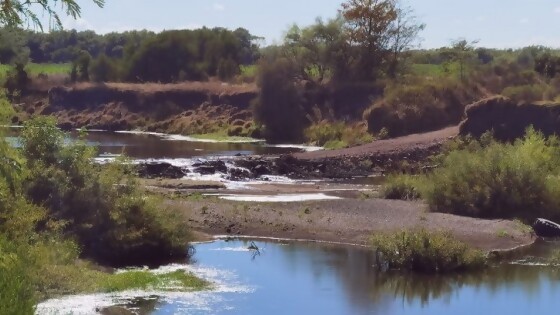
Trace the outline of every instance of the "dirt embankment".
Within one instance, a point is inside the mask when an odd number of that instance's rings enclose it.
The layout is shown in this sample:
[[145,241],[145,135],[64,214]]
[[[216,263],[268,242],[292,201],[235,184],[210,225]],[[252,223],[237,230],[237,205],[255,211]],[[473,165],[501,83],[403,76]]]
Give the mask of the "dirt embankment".
[[[286,175],[291,177],[306,178],[312,177],[343,178],[358,176],[367,176],[375,173],[398,172],[418,173],[434,167],[429,157],[439,153],[443,144],[458,135],[460,129],[456,126],[432,132],[411,135],[390,139],[380,140],[364,145],[342,149],[300,153],[282,157],[274,161],[268,169],[277,169],[280,175]],[[254,169],[256,164],[263,164],[262,159],[248,159],[239,165],[249,169]]]
[[256,97],[257,89],[254,84],[234,85],[217,82],[190,82],[177,84],[136,84],[114,83],[99,84],[85,83],[50,88],[47,97],[37,101],[37,96],[46,96],[38,91],[35,95],[35,101],[28,101],[20,105],[19,111],[25,115],[47,114],[56,116],[60,125],[65,128],[73,128],[86,127],[91,129],[124,130],[138,129],[174,133],[204,133],[227,129],[233,126],[249,129],[252,123],[251,102]]
[[518,103],[508,98],[500,96],[485,99],[470,105],[466,109],[466,120],[461,123],[460,128],[460,133],[464,135],[470,134],[477,137],[488,131],[493,131],[494,135],[497,139],[509,141],[523,136],[527,128],[531,126],[547,135],[560,135],[560,103]]

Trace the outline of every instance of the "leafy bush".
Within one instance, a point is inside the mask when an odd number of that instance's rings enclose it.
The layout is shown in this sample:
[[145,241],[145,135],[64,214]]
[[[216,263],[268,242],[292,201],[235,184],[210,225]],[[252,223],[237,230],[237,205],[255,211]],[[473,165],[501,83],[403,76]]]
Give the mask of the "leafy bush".
[[28,267],[22,257],[25,253],[20,246],[13,242],[8,240],[0,234],[0,313],[5,314],[33,314],[35,307],[35,301],[30,277],[28,275]]
[[381,193],[382,196],[387,199],[406,200],[412,200],[421,198],[420,185],[420,178],[407,175],[390,175],[387,179],[382,188]]
[[132,175],[134,173],[129,164],[119,161],[102,168],[94,164],[95,149],[89,146],[82,140],[69,144],[64,133],[57,129],[53,120],[42,116],[27,123],[22,133],[22,152],[26,159],[29,172],[24,188],[28,197],[34,204],[45,206],[48,211],[48,217],[53,220],[67,222],[65,232],[75,236],[83,250],[83,254],[104,263],[115,265],[139,265],[164,262],[174,257],[185,257],[187,252],[187,243],[189,235],[181,218],[171,210],[161,206],[162,202],[154,197],[148,196],[141,189]]
[[481,251],[472,249],[466,244],[456,240],[448,232],[430,232],[422,229],[418,231],[404,231],[374,235],[371,242],[373,247],[377,251],[381,261],[378,262],[387,264],[389,268],[396,269],[403,269],[426,273],[441,273],[468,270],[482,267],[485,263],[485,258]]
[[542,134],[529,129],[524,139],[505,144],[494,141],[476,145],[472,144],[462,149],[452,151],[442,159],[442,166],[427,176],[425,191],[423,195],[432,210],[476,217],[491,218],[522,218],[528,220],[533,220],[538,217],[547,217],[551,219],[560,219],[560,143],[556,137],[545,139]]

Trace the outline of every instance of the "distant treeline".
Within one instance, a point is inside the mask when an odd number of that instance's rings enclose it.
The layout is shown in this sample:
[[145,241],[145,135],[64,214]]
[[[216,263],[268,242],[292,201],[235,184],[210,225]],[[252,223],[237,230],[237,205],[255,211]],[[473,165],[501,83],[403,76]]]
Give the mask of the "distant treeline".
[[250,34],[247,30],[240,28],[233,31],[222,28],[204,28],[195,30],[175,30],[156,33],[149,31],[133,31],[100,35],[92,31],[77,32],[73,30],[44,33],[11,29],[0,29],[0,64],[24,64],[30,61],[36,63],[73,63],[73,79],[102,81],[115,80],[139,82],[149,81],[156,82],[170,82],[188,80],[201,80],[211,76],[229,78],[239,72],[239,66],[253,64],[259,57],[259,50],[255,42],[258,38]]

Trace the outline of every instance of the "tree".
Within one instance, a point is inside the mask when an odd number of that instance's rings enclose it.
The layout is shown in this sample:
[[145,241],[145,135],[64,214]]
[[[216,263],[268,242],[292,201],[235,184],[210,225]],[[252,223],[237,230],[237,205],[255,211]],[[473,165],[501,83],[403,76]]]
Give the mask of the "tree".
[[391,52],[391,56],[389,61],[388,74],[392,77],[396,77],[404,53],[408,51],[414,44],[418,37],[419,32],[425,28],[425,24],[418,23],[411,8],[407,7],[403,7],[397,4],[396,9],[396,17],[389,29],[389,45]]
[[118,79],[118,75],[116,66],[114,62],[104,54],[100,54],[92,63],[90,67],[90,72],[92,79],[96,82],[105,82],[114,81]]
[[343,21],[340,17],[324,22],[320,19],[316,20],[315,24],[305,28],[301,29],[296,25],[292,26],[285,36],[284,53],[283,55],[293,60],[299,69],[299,74],[300,78],[308,81],[315,81],[319,83],[333,78],[338,79],[345,77],[348,66],[348,54],[351,49],[348,43],[346,35],[343,29]]
[[274,142],[293,141],[301,141],[305,124],[305,115],[302,106],[303,101],[302,94],[294,78],[297,71],[294,65],[289,59],[283,58],[277,58],[271,61],[267,60],[260,61],[257,83],[260,89],[258,97],[255,104],[254,111],[257,121],[264,126],[264,134],[266,139]]
[[392,76],[396,75],[401,54],[413,46],[419,32],[423,29],[424,25],[417,22],[410,8],[401,6],[398,0],[347,0],[342,6],[341,13],[348,36],[350,46],[357,49],[355,57],[354,72],[358,75],[357,79],[366,80],[376,78],[385,66],[388,74]]
[[451,46],[445,53],[449,61],[457,62],[459,66],[460,76],[461,81],[465,81],[465,71],[469,60],[473,59],[475,55],[475,46],[478,42],[477,40],[471,41],[467,41],[464,37],[456,40],[452,41]]
[[[37,10],[42,10],[49,17],[52,24],[50,28],[57,28],[62,29],[62,22],[55,6],[58,5],[61,11],[75,19],[81,15],[81,9],[76,0],[0,0],[0,25],[12,27],[21,27],[27,24],[38,28],[43,32],[43,26],[41,22],[40,17],[36,14]],[[100,7],[104,6],[105,0],[90,0]]]
[[350,44],[359,49],[357,64],[355,70],[358,74],[360,79],[372,79],[376,77],[376,73],[386,58],[391,34],[391,25],[397,18],[398,14],[396,4],[396,0],[349,0],[343,3],[341,13],[345,21],[346,29],[349,35]]

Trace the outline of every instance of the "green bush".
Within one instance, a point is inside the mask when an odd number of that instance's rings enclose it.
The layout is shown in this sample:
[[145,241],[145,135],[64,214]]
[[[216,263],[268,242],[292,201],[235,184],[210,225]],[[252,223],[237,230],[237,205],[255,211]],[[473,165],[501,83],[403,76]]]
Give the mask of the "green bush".
[[65,232],[75,236],[86,256],[111,265],[131,265],[156,264],[173,258],[186,256],[189,234],[180,216],[164,206],[162,201],[146,194],[141,189],[133,176],[134,172],[129,164],[118,161],[101,168],[94,163],[95,149],[88,145],[82,140],[67,144],[66,134],[57,129],[53,120],[42,116],[27,123],[21,135],[22,143],[22,152],[27,161],[28,174],[24,186],[27,196],[33,203],[46,207],[49,219],[66,222]]
[[417,231],[403,231],[391,233],[380,234],[373,236],[371,243],[373,247],[378,253],[379,263],[386,264],[392,269],[402,269],[426,273],[440,273],[460,271],[479,268],[485,265],[485,258],[482,252],[472,249],[466,244],[456,240],[448,232],[430,232],[422,229]]
[[421,198],[420,186],[421,186],[420,179],[419,177],[415,177],[408,175],[390,175],[387,179],[383,186],[381,191],[381,195],[386,199],[405,200],[413,200]]
[[35,297],[33,293],[32,281],[28,275],[28,266],[22,257],[26,254],[22,250],[24,247],[8,240],[0,234],[0,314],[33,314],[35,307]]
[[426,177],[426,187],[423,194],[432,211],[452,213],[476,217],[491,218],[521,218],[527,220],[533,220],[538,217],[546,217],[552,219],[560,219],[560,144],[556,137],[545,139],[542,134],[529,129],[524,139],[505,144],[486,140],[487,143],[469,145],[462,149],[452,151],[442,158],[442,166]]

